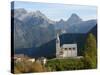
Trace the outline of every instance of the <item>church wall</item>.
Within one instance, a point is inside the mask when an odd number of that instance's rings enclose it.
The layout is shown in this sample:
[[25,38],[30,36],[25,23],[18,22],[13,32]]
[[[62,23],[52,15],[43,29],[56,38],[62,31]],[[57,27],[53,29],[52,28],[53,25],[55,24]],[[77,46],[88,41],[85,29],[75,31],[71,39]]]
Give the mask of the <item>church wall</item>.
[[77,56],[76,51],[77,50],[72,50],[72,56]]
[[[63,49],[63,57],[73,57],[77,56],[77,47],[72,47],[69,51],[69,47],[67,48],[66,46],[67,50],[65,49]],[[73,49],[74,48],[76,49]]]

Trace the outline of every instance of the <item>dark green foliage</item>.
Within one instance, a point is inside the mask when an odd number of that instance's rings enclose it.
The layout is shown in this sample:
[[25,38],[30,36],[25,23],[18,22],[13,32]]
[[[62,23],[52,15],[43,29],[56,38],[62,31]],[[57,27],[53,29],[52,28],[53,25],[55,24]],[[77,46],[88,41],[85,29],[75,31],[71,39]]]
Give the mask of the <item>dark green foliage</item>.
[[50,71],[59,71],[70,70],[74,70],[83,69],[84,68],[84,64],[82,60],[83,59],[53,59],[55,60],[50,60],[48,61],[46,66],[48,67]]
[[45,66],[40,63],[35,62],[33,63],[26,60],[25,60],[21,62],[14,63],[14,73],[26,73],[35,72],[39,72],[54,71],[60,71],[73,70],[88,69],[93,69],[97,67],[97,48],[95,36],[93,34],[89,34],[87,38],[84,50],[86,51],[84,52],[83,56],[84,54],[83,58],[78,59],[76,58],[66,58],[62,59],[64,58],[60,59],[48,59],[47,64]]
[[95,36],[93,34],[89,34],[86,41],[85,47],[84,60],[85,68],[88,69],[92,68],[92,69],[97,67],[97,48]]

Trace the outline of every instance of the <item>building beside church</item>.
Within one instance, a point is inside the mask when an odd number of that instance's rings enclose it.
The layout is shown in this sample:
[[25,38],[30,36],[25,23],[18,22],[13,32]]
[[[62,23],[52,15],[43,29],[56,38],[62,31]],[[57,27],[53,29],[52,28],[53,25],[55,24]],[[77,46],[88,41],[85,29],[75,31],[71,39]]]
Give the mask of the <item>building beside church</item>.
[[[77,43],[67,44],[62,44],[64,45],[60,46],[60,41],[59,34],[57,34],[56,41],[56,58],[60,58],[71,57],[77,57]],[[67,38],[66,37],[66,39],[67,39]]]

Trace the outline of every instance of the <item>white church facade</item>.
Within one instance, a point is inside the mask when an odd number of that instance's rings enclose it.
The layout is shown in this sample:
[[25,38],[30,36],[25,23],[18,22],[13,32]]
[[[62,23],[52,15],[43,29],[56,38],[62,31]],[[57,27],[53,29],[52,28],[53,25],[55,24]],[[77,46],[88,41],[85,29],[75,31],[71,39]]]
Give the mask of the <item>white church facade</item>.
[[71,57],[77,57],[77,43],[69,44],[62,44],[64,45],[60,46],[60,39],[58,34],[57,33],[56,44],[56,58],[60,58]]

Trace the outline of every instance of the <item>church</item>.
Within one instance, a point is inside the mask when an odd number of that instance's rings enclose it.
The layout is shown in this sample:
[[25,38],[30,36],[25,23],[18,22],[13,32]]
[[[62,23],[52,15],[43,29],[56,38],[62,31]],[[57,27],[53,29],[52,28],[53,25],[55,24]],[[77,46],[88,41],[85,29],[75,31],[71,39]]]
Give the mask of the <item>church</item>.
[[60,58],[73,57],[77,57],[77,43],[67,44],[62,44],[64,45],[60,46],[60,41],[59,34],[57,34],[56,39],[56,58]]

